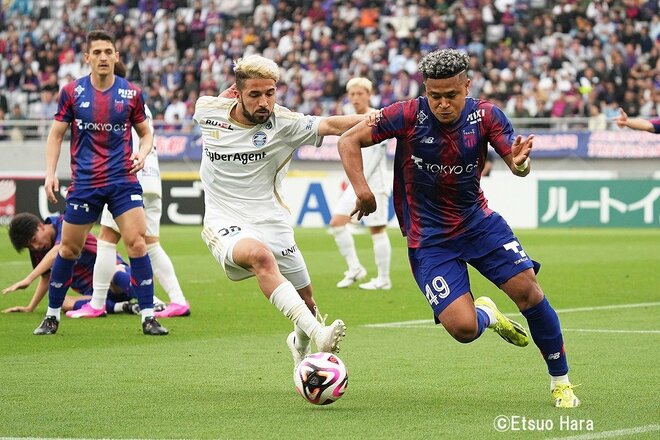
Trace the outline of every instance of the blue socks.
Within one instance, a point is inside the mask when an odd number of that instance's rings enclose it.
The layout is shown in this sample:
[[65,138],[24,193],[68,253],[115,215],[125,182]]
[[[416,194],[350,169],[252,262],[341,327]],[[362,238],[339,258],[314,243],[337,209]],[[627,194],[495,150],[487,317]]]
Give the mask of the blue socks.
[[130,258],[131,274],[135,289],[134,289],[137,297],[140,310],[153,309],[153,298],[154,294],[153,273],[151,263],[147,253],[143,257],[135,258]]
[[529,329],[533,340],[539,349],[548,367],[549,374],[552,376],[561,376],[568,373],[568,368],[559,319],[555,311],[545,297],[540,303],[522,312],[523,316],[527,319]]
[[127,266],[126,271],[121,270],[117,270],[114,274],[111,283],[113,284],[124,292],[128,292],[131,287],[131,270]]
[[49,308],[53,309],[57,309],[61,308],[70,285],[72,281],[73,267],[76,261],[63,259],[58,253],[52,266],[48,290],[49,304]]
[[479,337],[489,325],[490,323],[490,319],[486,312],[478,307],[476,309],[477,319],[478,331],[477,335],[475,339]]

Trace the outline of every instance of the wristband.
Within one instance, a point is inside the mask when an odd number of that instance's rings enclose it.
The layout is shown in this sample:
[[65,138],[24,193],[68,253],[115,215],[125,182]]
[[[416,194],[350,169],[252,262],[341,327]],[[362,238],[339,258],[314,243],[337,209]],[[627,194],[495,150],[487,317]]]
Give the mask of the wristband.
[[530,158],[526,158],[525,162],[522,165],[518,165],[514,163],[514,166],[518,172],[524,172],[528,168],[530,160],[528,159]]

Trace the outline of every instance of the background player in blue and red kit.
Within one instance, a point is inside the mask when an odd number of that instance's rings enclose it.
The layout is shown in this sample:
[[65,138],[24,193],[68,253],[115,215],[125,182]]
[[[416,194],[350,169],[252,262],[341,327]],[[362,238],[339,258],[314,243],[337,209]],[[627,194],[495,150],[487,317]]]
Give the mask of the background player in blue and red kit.
[[[13,218],[9,226],[9,236],[13,246],[19,252],[28,247],[33,270],[21,280],[2,290],[4,294],[27,288],[39,277],[39,282],[28,306],[15,306],[4,309],[3,313],[18,312],[33,312],[48,291],[49,274],[60,246],[63,216],[52,216],[43,221],[32,213],[20,213]],[[91,301],[93,288],[92,277],[97,254],[97,239],[91,232],[87,237],[80,256],[74,265],[70,288],[83,296],[66,295],[62,310],[76,310]],[[106,301],[106,309],[111,313],[125,312],[132,313],[134,309],[129,301],[136,296],[130,284],[130,269],[120,256],[115,253],[115,266]]]
[[[80,254],[86,238],[106,203],[115,218],[123,237],[130,262],[132,278],[142,316],[142,329],[145,334],[163,335],[169,332],[154,319],[153,300],[153,275],[145,241],[146,226],[141,189],[136,174],[144,165],[144,160],[152,147],[153,138],[145,114],[141,91],[129,82],[114,75],[114,66],[118,59],[113,35],[101,30],[88,32],[84,59],[91,67],[91,74],[70,83],[63,88],[58,99],[58,109],[47,140],[45,189],[49,201],[54,203],[59,186],[56,170],[64,135],[71,126],[71,184],[67,192],[60,248],[53,265],[49,287],[49,306],[44,320],[33,333],[37,335],[54,334],[58,328],[62,304],[69,286],[75,261]],[[136,130],[140,138],[140,150],[133,154],[131,128]]]
[[651,119],[649,120],[641,118],[629,118],[628,116],[622,108],[620,108],[620,115],[614,120],[619,128],[627,127],[636,130],[647,131],[651,133],[660,134],[660,118]]
[[546,361],[551,378],[551,392],[557,407],[574,407],[580,405],[568,379],[568,369],[559,320],[534,276],[540,265],[531,260],[503,218],[489,208],[480,186],[480,176],[486,157],[489,142],[515,175],[524,176],[530,172],[529,157],[532,147],[533,135],[525,139],[516,135],[507,117],[492,103],[467,97],[470,83],[468,76],[469,56],[452,48],[429,53],[418,63],[426,89],[426,96],[393,104],[383,109],[372,125],[361,123],[340,137],[339,149],[344,167],[357,195],[355,212],[359,218],[376,210],[375,199],[363,175],[360,149],[393,137],[398,140],[394,166],[394,204],[400,227],[407,240],[412,271],[418,285],[434,312],[434,316],[456,340],[465,343],[476,340],[488,326],[513,345],[526,346],[529,340],[524,327],[501,314],[491,299],[482,296],[473,302],[468,276],[467,262],[512,298],[527,320],[532,337]]

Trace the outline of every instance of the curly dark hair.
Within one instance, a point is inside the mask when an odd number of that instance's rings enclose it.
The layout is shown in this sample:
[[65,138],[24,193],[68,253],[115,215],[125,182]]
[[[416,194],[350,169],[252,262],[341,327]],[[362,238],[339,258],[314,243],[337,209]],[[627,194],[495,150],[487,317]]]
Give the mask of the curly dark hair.
[[418,69],[422,74],[424,79],[441,79],[450,78],[463,72],[467,72],[469,68],[469,56],[464,52],[453,49],[442,49],[430,53],[423,57],[418,64]]
[[18,253],[19,252],[28,247],[30,242],[39,228],[39,225],[43,223],[41,219],[35,215],[30,213],[18,213],[11,221],[9,225],[9,237],[12,244]]

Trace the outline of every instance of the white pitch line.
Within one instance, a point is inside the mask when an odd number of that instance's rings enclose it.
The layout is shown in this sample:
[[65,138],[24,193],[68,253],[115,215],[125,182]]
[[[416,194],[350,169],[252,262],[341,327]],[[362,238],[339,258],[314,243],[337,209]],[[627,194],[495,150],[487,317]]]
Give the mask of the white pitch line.
[[660,424],[653,424],[630,428],[616,430],[590,433],[578,435],[562,437],[555,437],[549,440],[594,440],[627,436],[641,434],[651,432],[660,431]]
[[580,332],[603,333],[621,333],[626,334],[624,333],[637,334],[660,334],[660,330],[627,330],[605,329],[561,329],[565,332],[567,331]]
[[[660,306],[660,302],[650,302],[646,303],[623,304],[587,307],[576,308],[556,309],[557,314],[567,313],[584,312],[588,312],[604,310],[611,310],[646,307],[653,307]],[[374,328],[395,328],[426,327],[435,323],[431,320],[412,320],[410,321],[392,322],[388,323],[368,324],[363,325],[363,327]],[[520,313],[508,313],[504,315],[512,317],[520,316]]]

